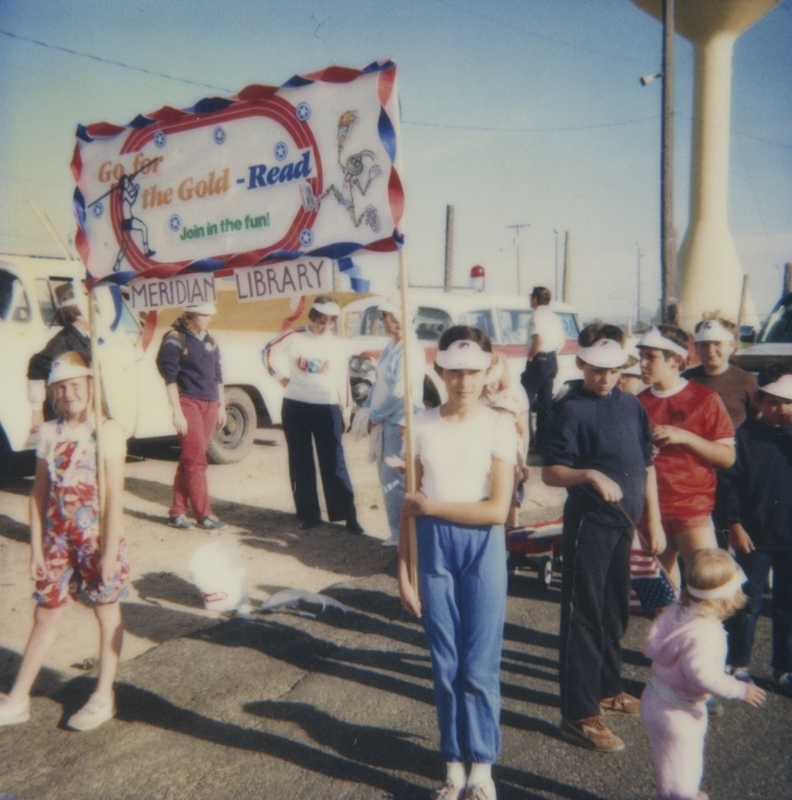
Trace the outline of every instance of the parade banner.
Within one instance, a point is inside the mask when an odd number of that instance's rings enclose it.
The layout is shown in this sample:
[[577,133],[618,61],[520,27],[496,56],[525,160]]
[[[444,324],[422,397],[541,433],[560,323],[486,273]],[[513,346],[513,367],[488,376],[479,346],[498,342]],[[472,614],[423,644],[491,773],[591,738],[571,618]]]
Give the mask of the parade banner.
[[232,98],[206,98],[185,111],[166,107],[119,127],[105,122],[79,127],[71,166],[76,183],[74,206],[78,222],[76,245],[87,269],[90,285],[100,281],[126,283],[135,278],[160,279],[195,272],[230,274],[240,268],[300,260],[342,259],[359,250],[387,252],[401,247],[400,224],[404,202],[402,184],[396,168],[398,117],[395,63],[383,61],[361,70],[332,67],[312,75],[296,76],[281,87],[251,85]]

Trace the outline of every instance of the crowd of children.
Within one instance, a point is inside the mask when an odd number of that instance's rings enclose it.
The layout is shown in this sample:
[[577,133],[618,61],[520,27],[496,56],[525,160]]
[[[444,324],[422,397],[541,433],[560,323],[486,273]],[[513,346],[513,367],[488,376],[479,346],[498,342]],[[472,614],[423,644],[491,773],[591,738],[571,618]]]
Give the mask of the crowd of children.
[[[580,333],[577,363],[584,377],[555,404],[540,437],[543,482],[568,489],[564,511],[559,663],[561,739],[602,753],[622,750],[626,744],[604,722],[606,713],[642,717],[650,739],[659,799],[700,800],[708,697],[713,694],[759,706],[765,698],[748,673],[752,643],[768,573],[773,569],[772,669],[779,686],[792,691],[792,393],[792,368],[774,368],[755,379],[727,363],[737,341],[733,324],[712,318],[697,325],[694,344],[702,366],[685,371],[691,347],[687,333],[669,324],[650,328],[631,353],[618,326],[590,324]],[[500,751],[500,667],[506,599],[505,524],[514,526],[526,477],[527,426],[521,389],[510,388],[507,371],[484,332],[461,324],[443,332],[434,364],[448,397],[440,407],[418,413],[413,427],[415,488],[403,498],[399,531],[390,530],[399,547],[399,591],[404,610],[423,621],[432,661],[435,703],[446,776],[435,800],[496,800],[491,768]],[[30,508],[31,574],[36,584],[34,626],[10,694],[0,696],[0,726],[28,721],[31,691],[66,605],[83,588],[93,603],[101,633],[98,685],[85,706],[67,722],[75,730],[93,729],[114,716],[113,685],[123,633],[119,603],[129,579],[122,528],[124,436],[118,423],[92,412],[93,380],[86,355],[68,351],[54,361],[48,380],[56,401],[57,418],[42,425]],[[652,677],[640,699],[624,691],[621,644],[629,619],[630,555],[636,526],[649,553],[657,557],[681,596],[652,621],[644,652],[652,661]],[[189,499],[200,518],[214,522],[206,499],[204,469],[200,492],[187,479],[170,517],[182,517]],[[209,348],[213,384],[207,420],[216,425],[220,358]],[[351,489],[344,481],[344,508],[332,513],[358,532]],[[312,487],[298,513],[306,528],[315,523],[319,507]],[[390,396],[402,401],[405,391],[388,388],[393,439],[399,434],[400,413]],[[382,313],[393,318],[394,352],[401,339],[400,309],[386,305]],[[182,340],[172,335],[174,366],[168,374],[176,382]],[[287,401],[320,404],[340,415],[335,397]],[[717,544],[716,527],[725,531],[736,560]],[[317,314],[332,317],[331,298],[320,298]],[[102,431],[102,462],[97,466],[97,426]],[[175,416],[183,405],[181,389],[173,398]],[[295,452],[290,445],[291,476],[296,482]],[[101,516],[98,484],[106,485]],[[389,522],[395,527],[397,509],[389,507]],[[412,580],[411,565],[417,557],[417,581]]]

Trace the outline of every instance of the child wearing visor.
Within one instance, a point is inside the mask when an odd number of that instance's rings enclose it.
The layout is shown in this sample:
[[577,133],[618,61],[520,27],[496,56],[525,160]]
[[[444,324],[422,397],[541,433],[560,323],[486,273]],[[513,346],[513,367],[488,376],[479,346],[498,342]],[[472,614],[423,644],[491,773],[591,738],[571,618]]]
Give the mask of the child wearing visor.
[[643,379],[650,386],[637,396],[648,412],[652,426],[654,446],[658,449],[655,462],[663,527],[668,538],[668,547],[660,556],[661,562],[676,584],[680,586],[680,571],[676,561],[679,554],[685,564],[694,550],[717,547],[712,515],[715,503],[716,477],[715,468],[728,469],[735,461],[734,428],[725,406],[717,393],[695,382],[685,380],[681,374],[688,356],[688,334],[675,326],[661,325],[649,330],[638,343]]
[[[485,406],[482,395],[492,361],[492,345],[485,332],[466,326],[454,326],[442,333],[435,368],[445,384],[448,400],[437,408],[417,414],[414,435],[417,493],[405,495],[399,549],[399,584],[403,607],[409,613],[422,618],[432,659],[435,699],[440,738],[440,749],[447,766],[446,783],[435,792],[436,800],[496,800],[490,769],[500,750],[500,664],[505,614],[507,580],[504,524],[512,497],[516,456],[514,421]],[[416,517],[419,597],[409,582],[410,537],[406,533],[407,518]]]
[[624,691],[621,676],[622,655],[620,641],[625,632],[629,616],[630,556],[633,533],[632,520],[638,520],[646,509],[649,545],[655,555],[665,548],[665,539],[660,522],[655,472],[652,462],[651,431],[647,414],[634,395],[621,391],[617,385],[623,367],[629,360],[620,328],[590,325],[581,332],[577,362],[584,375],[583,384],[573,389],[558,402],[548,440],[542,448],[543,464],[542,479],[546,484],[569,489],[564,511],[562,589],[560,639],[561,736],[564,740],[600,752],[614,752],[624,748],[624,742],[605,724],[602,714],[639,715],[641,702]]

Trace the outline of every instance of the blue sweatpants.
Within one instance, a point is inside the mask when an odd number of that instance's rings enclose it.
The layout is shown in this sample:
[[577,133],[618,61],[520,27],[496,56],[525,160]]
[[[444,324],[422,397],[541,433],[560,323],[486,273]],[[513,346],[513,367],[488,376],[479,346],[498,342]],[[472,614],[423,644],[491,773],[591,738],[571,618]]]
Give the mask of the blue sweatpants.
[[422,617],[433,664],[434,692],[440,737],[441,756],[448,762],[494,763],[500,750],[500,670],[507,584],[504,526],[475,527],[455,524],[435,517],[418,517],[417,522],[419,585],[423,608]]
[[383,430],[382,461],[379,467],[379,473],[384,499],[391,538],[395,540],[399,539],[399,532],[400,520],[405,488],[405,479],[403,473],[391,467],[383,461],[386,457],[394,455],[398,456],[402,455],[403,443],[400,427],[397,423],[387,420],[382,423]]

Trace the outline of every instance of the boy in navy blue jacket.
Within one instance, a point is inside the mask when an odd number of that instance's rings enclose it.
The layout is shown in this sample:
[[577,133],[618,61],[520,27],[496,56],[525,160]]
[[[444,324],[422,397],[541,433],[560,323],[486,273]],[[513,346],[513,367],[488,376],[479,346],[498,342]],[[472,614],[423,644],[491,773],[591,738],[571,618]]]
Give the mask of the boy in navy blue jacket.
[[772,604],[772,664],[775,681],[784,689],[792,691],[792,372],[789,367],[778,365],[759,376],[759,389],[754,400],[761,413],[760,419],[748,419],[737,432],[735,464],[723,475],[729,501],[726,510],[730,542],[748,579],[742,589],[748,597],[748,604],[725,624],[729,634],[728,668],[739,678],[750,681],[748,669],[756,625],[769,570],[773,569]]
[[550,433],[542,449],[544,483],[569,489],[564,511],[562,590],[560,636],[561,738],[599,752],[612,752],[623,749],[625,743],[608,728],[601,714],[614,713],[638,716],[641,702],[624,691],[621,676],[621,641],[629,616],[630,556],[633,534],[631,520],[637,523],[645,512],[651,550],[655,555],[665,549],[665,539],[660,522],[656,478],[652,461],[652,435],[646,411],[634,395],[621,392],[616,384],[629,356],[623,348],[623,332],[612,324],[585,327],[579,338],[578,366],[584,373],[583,385],[571,390],[556,406]]

